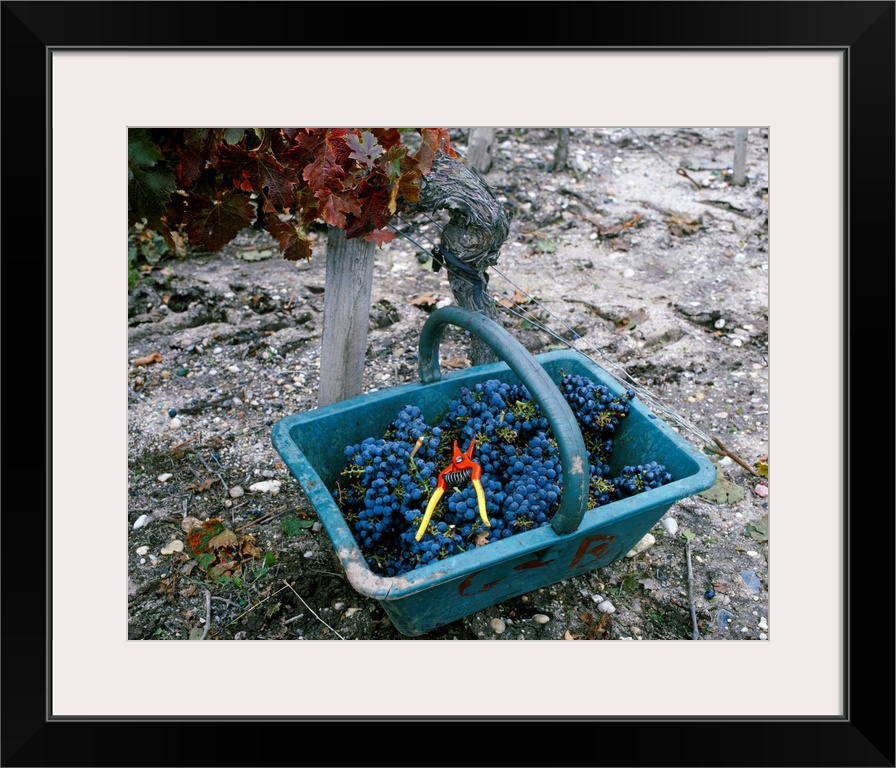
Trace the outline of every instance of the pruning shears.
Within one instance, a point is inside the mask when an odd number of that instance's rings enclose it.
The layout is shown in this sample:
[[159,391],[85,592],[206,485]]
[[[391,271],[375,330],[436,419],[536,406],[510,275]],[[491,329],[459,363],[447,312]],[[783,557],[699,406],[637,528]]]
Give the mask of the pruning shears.
[[439,473],[436,488],[430,498],[426,508],[423,520],[415,536],[416,541],[420,541],[440,499],[449,485],[454,486],[470,480],[476,491],[480,517],[486,527],[491,527],[486,511],[486,504],[483,487],[480,480],[482,472],[481,466],[472,459],[475,442],[475,436],[465,452],[460,451],[456,440],[453,445],[453,456],[451,464]]

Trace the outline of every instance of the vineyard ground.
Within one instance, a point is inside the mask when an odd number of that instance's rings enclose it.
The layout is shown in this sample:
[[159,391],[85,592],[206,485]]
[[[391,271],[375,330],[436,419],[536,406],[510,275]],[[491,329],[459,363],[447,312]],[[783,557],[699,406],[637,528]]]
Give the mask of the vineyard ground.
[[[678,524],[674,534],[656,524],[653,545],[633,557],[490,607],[416,638],[426,640],[688,640],[695,636],[714,641],[758,641],[770,637],[768,426],[768,136],[761,128],[747,131],[746,184],[731,184],[735,130],[711,128],[576,128],[570,133],[569,170],[552,172],[556,130],[498,128],[493,163],[483,177],[513,211],[512,228],[488,287],[534,312],[555,333],[573,329],[583,337],[579,348],[618,377],[622,371],[697,431],[679,425],[682,436],[703,449],[702,436],[716,436],[741,462],[712,455],[721,479],[712,494],[680,500],[666,514]],[[247,231],[220,253],[168,256],[145,268],[140,281],[129,289],[127,372],[128,398],[127,629],[130,640],[403,640],[379,604],[352,589],[312,506],[271,445],[271,428],[280,418],[316,407],[326,261],[324,229],[319,229],[311,262],[286,262],[268,236]],[[398,237],[376,254],[364,392],[417,381],[416,344],[428,311],[452,300],[444,271],[434,272],[417,246]],[[229,578],[214,579],[180,548],[191,526],[216,518],[242,538],[244,561]],[[508,312],[501,321],[533,354],[552,348],[556,339]],[[463,336],[449,332],[442,347],[443,368],[468,366]],[[403,224],[423,247],[438,240],[438,223],[417,215]],[[277,480],[279,493],[249,490],[254,483]],[[463,153],[467,131],[452,131],[456,148]],[[607,599],[613,612],[597,609]]]

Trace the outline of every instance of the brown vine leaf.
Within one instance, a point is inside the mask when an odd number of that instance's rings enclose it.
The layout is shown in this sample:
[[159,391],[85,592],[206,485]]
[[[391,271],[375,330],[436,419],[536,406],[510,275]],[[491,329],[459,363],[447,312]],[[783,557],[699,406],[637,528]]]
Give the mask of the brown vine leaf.
[[233,180],[242,191],[251,191],[263,196],[265,201],[264,210],[268,212],[291,209],[294,204],[294,187],[299,184],[299,179],[292,168],[282,165],[273,155],[266,152],[250,151],[239,145],[223,145],[218,149],[215,167]]
[[391,242],[395,237],[394,231],[382,229],[376,230],[365,236],[365,241],[374,242],[378,247],[382,247],[385,244]]
[[[341,191],[332,191],[328,189],[320,189],[314,194],[320,202],[318,212],[321,217],[329,224],[346,230],[348,220],[345,214],[360,214],[362,209],[352,193]],[[346,237],[350,236],[346,231]]]
[[348,131],[344,129],[332,129],[324,133],[324,140],[315,145],[313,153],[314,160],[307,165],[303,171],[302,178],[315,190],[326,189],[343,190],[343,181],[346,177],[346,172],[343,166],[349,159],[350,149],[342,138]]
[[[391,217],[388,211],[388,205],[389,193],[384,189],[376,190],[369,176],[358,190],[360,209],[358,213],[354,214],[345,227],[346,239],[366,235],[375,230],[382,229],[388,224]],[[384,179],[383,175],[377,174],[379,179]]]
[[312,250],[310,241],[302,237],[299,231],[292,223],[282,221],[278,216],[268,216],[265,221],[265,229],[277,239],[283,258],[292,261],[303,259],[311,261]]
[[250,224],[254,217],[254,211],[249,196],[237,190],[228,190],[223,194],[219,203],[199,194],[189,193],[182,201],[182,217],[188,238],[195,247],[204,248],[213,253],[218,252],[240,232]]
[[421,144],[415,156],[419,163],[420,172],[425,176],[431,171],[433,162],[440,150],[452,157],[456,157],[456,152],[451,148],[449,134],[447,128],[422,128],[421,133]]

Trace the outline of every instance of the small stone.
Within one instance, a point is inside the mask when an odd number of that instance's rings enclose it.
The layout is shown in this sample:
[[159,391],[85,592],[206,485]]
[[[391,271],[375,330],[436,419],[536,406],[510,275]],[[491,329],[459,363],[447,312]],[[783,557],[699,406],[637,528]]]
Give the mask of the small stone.
[[766,640],[768,639],[768,635],[766,633],[762,632],[759,635],[759,639],[762,640]]
[[141,546],[136,549],[136,554],[141,557],[146,555],[149,551],[149,547],[144,545],[145,546]]
[[664,530],[670,535],[675,535],[678,529],[677,521],[674,518],[668,517],[663,519],[661,524]]
[[184,532],[188,533],[195,529],[202,527],[202,522],[197,518],[193,516],[189,516],[184,518],[181,522],[181,527]]
[[168,412],[169,417],[172,418],[176,417],[178,412],[175,408],[170,408]]
[[173,540],[166,545],[160,550],[160,554],[165,555],[171,555],[175,553],[183,551],[184,547],[183,541],[179,540]]
[[721,329],[725,327],[726,323],[725,319],[720,318],[715,321],[714,326],[717,329]]
[[758,624],[758,628],[763,631],[768,630],[769,626],[766,617],[761,616]]
[[489,625],[493,632],[497,634],[502,634],[506,630],[506,626],[505,622],[500,619],[496,618],[491,620]]
[[133,525],[133,529],[136,530],[145,526],[149,523],[151,519],[149,515],[143,514],[135,521]]
[[642,538],[626,555],[627,558],[632,558],[654,545],[656,541],[655,537],[651,534],[647,533]]
[[550,617],[544,614],[535,614],[532,618],[534,622],[542,625],[546,624],[550,621]]
[[268,480],[252,484],[249,489],[254,492],[260,492],[269,493],[273,495],[277,495],[280,492],[281,482],[277,480]]
[[768,487],[763,484],[759,484],[754,487],[754,492],[756,495],[764,498],[768,496],[769,492]]
[[182,427],[182,422],[179,418],[175,417],[176,418],[172,418],[169,424],[169,428],[173,431]]
[[605,600],[597,605],[597,609],[603,613],[611,614],[615,612],[615,607],[609,600]]
[[157,477],[157,480],[164,483],[168,480],[173,477],[173,473],[163,473]]
[[240,486],[233,486],[229,491],[229,495],[233,498],[238,498],[244,495],[244,489]]

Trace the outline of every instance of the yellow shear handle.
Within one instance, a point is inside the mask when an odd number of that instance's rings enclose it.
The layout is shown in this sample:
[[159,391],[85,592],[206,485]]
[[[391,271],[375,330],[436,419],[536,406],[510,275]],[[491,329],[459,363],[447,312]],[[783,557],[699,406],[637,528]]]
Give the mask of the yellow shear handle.
[[486,511],[486,504],[483,487],[478,479],[473,479],[472,482],[476,490],[480,517],[486,527],[490,527],[490,523]]
[[423,520],[415,536],[415,541],[420,541],[431,518],[435,508],[444,491],[441,487],[437,487],[434,492],[429,501],[425,512]]

